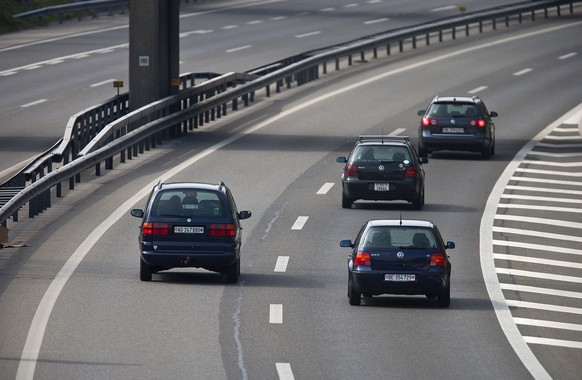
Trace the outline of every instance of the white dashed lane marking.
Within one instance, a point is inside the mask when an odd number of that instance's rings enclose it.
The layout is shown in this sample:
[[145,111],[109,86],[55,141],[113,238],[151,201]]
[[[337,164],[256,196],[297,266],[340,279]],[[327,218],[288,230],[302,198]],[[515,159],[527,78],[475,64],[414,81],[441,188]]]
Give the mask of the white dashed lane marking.
[[274,270],[276,272],[286,272],[289,260],[289,256],[279,256],[277,259],[277,261]]
[[299,216],[291,228],[293,230],[300,230],[303,228],[309,217],[307,216]]
[[512,74],[515,76],[521,76],[528,73],[532,72],[534,70],[531,68],[528,68],[521,70]]
[[276,367],[279,378],[279,380],[294,380],[294,378],[290,363],[276,363]]
[[330,182],[326,182],[316,193],[318,195],[323,195],[327,194],[329,190],[333,187],[334,183]]
[[35,101],[34,101],[20,106],[23,108],[27,108],[36,105],[41,104],[47,101],[47,99],[42,99]]
[[274,324],[282,324],[283,322],[283,305],[281,304],[270,304],[269,317],[269,323]]

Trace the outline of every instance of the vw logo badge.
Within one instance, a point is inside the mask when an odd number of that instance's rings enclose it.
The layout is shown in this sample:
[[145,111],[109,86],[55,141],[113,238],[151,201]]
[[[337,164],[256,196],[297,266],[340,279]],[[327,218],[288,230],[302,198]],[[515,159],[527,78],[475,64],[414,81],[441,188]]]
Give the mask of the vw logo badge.
[[456,123],[455,119],[451,119],[451,122],[450,120],[451,124],[455,124]]
[[385,167],[382,165],[381,165],[377,168],[381,171],[384,171]]
[[404,256],[404,252],[400,251],[398,252],[397,253],[397,258],[402,259],[403,259],[405,255]]
[[190,223],[191,222],[191,218],[187,218],[187,222]]

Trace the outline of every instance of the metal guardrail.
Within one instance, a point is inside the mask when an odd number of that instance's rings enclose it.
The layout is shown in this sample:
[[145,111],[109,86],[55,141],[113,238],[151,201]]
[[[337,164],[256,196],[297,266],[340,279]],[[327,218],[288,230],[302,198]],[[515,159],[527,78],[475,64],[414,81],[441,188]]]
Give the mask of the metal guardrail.
[[141,108],[105,126],[79,153],[77,158],[32,183],[0,208],[0,223],[5,226],[10,215],[16,220],[19,209],[28,202],[41,196],[52,188],[67,180],[72,184],[74,179],[80,182],[80,173],[95,165],[96,175],[100,175],[100,166],[103,161],[109,169],[112,165],[112,158],[120,153],[120,161],[124,162],[126,153],[131,158],[159,142],[172,130],[176,133],[184,132],[193,127],[226,115],[228,103],[236,111],[240,99],[248,106],[254,100],[255,92],[264,88],[266,96],[270,96],[272,85],[278,93],[285,86],[290,87],[295,82],[298,86],[318,78],[320,71],[326,74],[328,62],[334,62],[336,70],[340,70],[340,60],[347,60],[348,67],[352,65],[352,57],[358,54],[363,61],[370,51],[376,59],[380,48],[385,48],[389,55],[391,46],[395,43],[402,52],[406,42],[416,49],[418,37],[424,39],[427,46],[436,34],[441,42],[445,33],[450,33],[452,39],[456,38],[457,29],[462,26],[467,36],[471,28],[477,26],[480,34],[486,22],[490,22],[491,28],[497,29],[497,19],[503,19],[508,27],[513,16],[521,24],[524,14],[530,13],[533,21],[537,11],[543,11],[545,18],[549,17],[548,9],[555,7],[557,15],[561,16],[561,6],[569,4],[569,11],[573,14],[573,4],[580,2],[570,0],[529,2],[451,17],[411,27],[406,27],[339,45],[306,53],[253,70],[246,74],[230,73],[220,78],[229,84],[217,87],[212,84],[209,96],[204,96],[189,89]]

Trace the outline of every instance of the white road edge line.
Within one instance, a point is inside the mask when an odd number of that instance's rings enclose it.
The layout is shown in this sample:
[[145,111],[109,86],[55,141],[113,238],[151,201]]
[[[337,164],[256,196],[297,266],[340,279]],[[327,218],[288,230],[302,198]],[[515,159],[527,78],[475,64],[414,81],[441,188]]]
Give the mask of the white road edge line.
[[534,379],[551,379],[551,377],[535,356],[517,327],[505,298],[498,279],[493,254],[493,226],[498,204],[506,186],[520,164],[534,147],[539,142],[555,128],[559,126],[572,115],[582,112],[582,103],[549,125],[524,146],[507,166],[495,184],[488,198],[480,226],[480,259],[483,276],[487,291],[500,325],[509,342],[518,356]]
[[[40,302],[31,323],[17,372],[16,380],[32,380],[45,331],[53,308],[65,284],[83,259],[104,234],[136,204],[148,195],[151,188],[161,180],[165,181],[205,157],[245,136],[253,133],[286,117],[325,100],[388,77],[430,65],[434,63],[482,49],[530,37],[580,25],[582,22],[572,22],[486,43],[448,53],[383,73],[363,81],[349,85],[299,104],[247,129],[240,132],[200,152],[181,164],[170,169],[147,185],[115,210],[111,215],[92,231],[71,256],[48,287]],[[490,209],[491,215],[487,214],[487,208],[481,223],[481,253],[482,268],[493,268],[484,278],[492,301],[497,313],[499,307],[511,318],[507,305],[503,303],[503,296],[494,270],[494,261],[492,257],[491,232],[487,230],[493,225],[494,205],[499,197],[494,197],[495,187],[489,198],[487,205]],[[537,360],[519,333],[515,323],[510,321],[516,336],[523,345],[519,347],[509,338],[514,336],[504,330],[515,351],[535,378],[545,373],[544,378],[550,379],[549,375]],[[499,292],[492,295],[489,289],[490,285]],[[521,150],[534,145],[534,140]],[[495,283],[490,283],[493,275]],[[511,176],[509,171],[507,177]],[[483,245],[487,246],[485,251]]]

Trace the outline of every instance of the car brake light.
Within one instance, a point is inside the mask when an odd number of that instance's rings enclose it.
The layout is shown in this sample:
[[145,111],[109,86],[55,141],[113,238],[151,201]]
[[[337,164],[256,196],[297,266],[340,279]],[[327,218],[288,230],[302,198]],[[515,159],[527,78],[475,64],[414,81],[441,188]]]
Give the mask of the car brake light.
[[406,172],[405,176],[408,177],[415,177],[418,175],[418,171],[416,167],[411,165],[406,168]]
[[236,226],[233,224],[211,224],[210,229],[210,236],[219,237],[234,237],[236,234]]
[[476,119],[478,120],[471,120],[469,123],[469,125],[473,126],[477,126],[483,128],[481,127],[485,127],[485,120],[481,119]]
[[433,253],[435,254],[431,254],[430,261],[430,266],[443,267],[447,266],[446,265],[446,258],[445,254],[441,253]]
[[348,165],[345,173],[345,177],[358,177],[358,166],[356,165]]
[[367,252],[358,252],[355,257],[353,263],[356,266],[366,265],[370,266],[370,254]]
[[423,117],[421,122],[422,126],[427,127],[437,125],[437,123],[438,123],[436,119],[434,119],[427,117]]
[[143,223],[142,228],[142,233],[145,235],[153,235],[164,236],[168,235],[168,231],[169,231],[167,223]]

